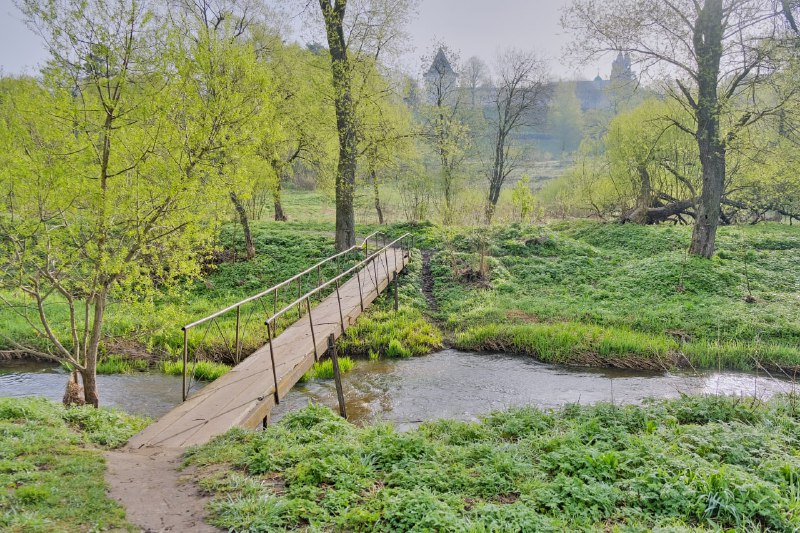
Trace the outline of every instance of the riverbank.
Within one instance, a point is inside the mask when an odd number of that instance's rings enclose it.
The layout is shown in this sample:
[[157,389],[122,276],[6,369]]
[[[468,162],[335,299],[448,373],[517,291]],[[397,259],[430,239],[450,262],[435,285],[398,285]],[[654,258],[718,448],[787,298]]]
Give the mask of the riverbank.
[[609,405],[583,406],[573,405],[554,411],[525,408],[494,413],[478,424],[445,420],[425,422],[419,429],[401,433],[384,424],[359,428],[343,420],[325,407],[311,406],[287,415],[281,422],[261,433],[234,430],[189,454],[187,463],[197,467],[197,482],[216,496],[210,507],[210,522],[224,529],[276,531],[304,528],[326,531],[341,530],[404,531],[412,528],[445,531],[589,531],[666,529],[700,531],[720,529],[789,531],[800,527],[798,435],[800,431],[797,397],[780,397],[767,402],[720,397],[685,397],[641,407]]
[[[423,355],[446,345],[469,351],[501,351],[526,354],[542,361],[568,365],[647,369],[673,368],[763,370],[793,377],[800,369],[800,266],[795,259],[800,247],[800,229],[780,224],[720,228],[717,253],[711,261],[689,257],[685,252],[691,233],[690,227],[602,224],[585,220],[536,225],[513,225],[484,228],[447,228],[430,225],[397,225],[380,228],[396,236],[411,230],[425,254],[416,254],[401,284],[401,313],[394,315],[389,300],[380,299],[339,344],[343,357],[381,357]],[[324,222],[294,223],[253,222],[257,256],[253,261],[233,260],[243,243],[233,226],[220,236],[220,251],[210,263],[203,278],[142,302],[115,302],[109,309],[108,334],[101,359],[100,372],[135,372],[144,368],[176,371],[182,344],[181,326],[304,269],[332,250],[331,224]],[[234,337],[212,330],[192,342],[203,343],[197,351],[209,364],[199,369],[213,378],[235,363],[225,342]],[[6,309],[0,312],[5,336],[33,345],[43,342],[31,334],[24,320]],[[256,326],[242,334],[245,354],[262,343]],[[222,322],[221,331],[228,332],[234,324]],[[378,228],[364,227],[362,234]]]

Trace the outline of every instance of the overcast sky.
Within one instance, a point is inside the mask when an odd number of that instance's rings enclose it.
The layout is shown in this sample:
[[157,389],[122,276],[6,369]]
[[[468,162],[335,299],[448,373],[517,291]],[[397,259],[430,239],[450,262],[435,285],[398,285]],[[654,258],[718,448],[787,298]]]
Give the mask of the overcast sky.
[[[506,0],[478,1],[456,0],[421,0],[419,12],[408,27],[412,38],[411,48],[402,62],[417,75],[420,67],[419,57],[427,52],[435,39],[441,40],[460,52],[463,60],[475,54],[490,63],[499,50],[510,46],[535,50],[548,59],[553,76],[565,79],[578,77],[592,78],[599,73],[606,78],[610,71],[610,64],[578,66],[572,65],[562,57],[562,48],[570,40],[559,25],[560,9],[570,0]],[[46,54],[40,41],[24,24],[12,0],[0,0],[0,68],[7,74],[34,73],[45,58]]]

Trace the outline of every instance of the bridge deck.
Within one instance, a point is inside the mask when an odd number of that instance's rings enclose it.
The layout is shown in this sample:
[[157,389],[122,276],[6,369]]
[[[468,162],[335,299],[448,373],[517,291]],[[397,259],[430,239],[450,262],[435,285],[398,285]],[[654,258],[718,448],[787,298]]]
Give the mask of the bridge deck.
[[[135,436],[127,444],[132,449],[147,447],[181,448],[204,443],[234,427],[256,428],[275,406],[274,385],[269,345],[265,345],[241,363]],[[308,316],[305,315],[273,340],[274,357],[276,362],[279,398],[284,397],[316,360]],[[394,272],[403,271],[409,259],[402,249],[392,249],[377,262],[377,283],[372,262],[360,274],[365,309],[394,280]],[[329,335],[333,334],[338,338],[342,333],[337,296],[335,292],[311,310],[317,354],[325,354]],[[355,276],[340,287],[341,306],[345,329],[351,325],[361,313],[361,301],[357,280]]]

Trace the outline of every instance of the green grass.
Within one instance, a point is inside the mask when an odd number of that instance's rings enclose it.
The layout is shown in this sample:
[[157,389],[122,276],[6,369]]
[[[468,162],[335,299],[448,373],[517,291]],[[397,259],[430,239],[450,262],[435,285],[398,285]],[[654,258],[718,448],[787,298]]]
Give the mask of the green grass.
[[[433,224],[399,224],[380,228],[395,236],[413,231],[418,246],[438,251],[431,263],[438,312],[428,309],[420,288],[420,257],[417,255],[401,282],[401,312],[394,315],[391,298],[381,297],[339,343],[343,354],[351,357],[422,355],[450,343],[468,349],[521,351],[543,359],[573,364],[643,363],[654,354],[658,361],[680,362],[698,367],[756,369],[760,365],[789,367],[790,371],[800,363],[800,228],[781,225],[733,226],[719,229],[718,252],[711,261],[686,256],[692,228],[603,224],[589,221],[554,222],[546,225],[496,225],[489,228],[441,227]],[[105,368],[127,371],[124,354],[112,348],[113,339],[131,341],[166,358],[179,358],[182,348],[181,326],[285,279],[333,252],[333,224],[328,196],[320,192],[287,191],[285,201],[291,222],[253,221],[253,233],[258,254],[255,261],[217,264],[205,277],[157,294],[151,301],[113,300],[108,310],[106,352],[123,356]],[[201,359],[232,364],[234,312],[220,318],[219,326],[195,328],[188,337],[192,353]],[[262,316],[272,309],[271,302],[253,302],[241,308],[246,327],[241,338],[245,355],[266,342]],[[3,335],[44,348],[43,340],[35,337],[24,319],[0,308]],[[243,251],[242,233],[235,224],[226,225],[219,238],[219,249]],[[490,275],[487,283],[477,283],[478,252],[485,241]],[[363,236],[377,229],[366,204],[359,208],[359,234]],[[50,307],[54,325],[65,324],[65,307],[54,300]],[[296,288],[287,289],[279,297],[278,307],[296,298]],[[281,319],[279,330],[296,319],[296,314]],[[309,278],[301,290],[309,290],[317,282]],[[322,273],[327,280],[334,274],[331,268]],[[7,293],[17,303],[22,295]]]
[[[206,361],[199,361],[195,364],[189,363],[187,372],[191,373],[193,369],[195,379],[203,381],[213,381],[225,374],[232,368],[228,365]],[[172,375],[183,375],[183,361],[163,361],[161,364],[161,369],[165,374]]]
[[[711,261],[685,256],[692,228],[668,226],[649,227],[574,221],[543,226],[496,226],[487,231],[466,229],[442,230],[438,255],[433,259],[434,291],[439,307],[438,317],[456,345],[465,349],[521,351],[547,361],[580,364],[609,361],[629,363],[654,358],[709,368],[725,367],[747,370],[765,366],[799,367],[800,363],[800,267],[795,258],[800,247],[800,229],[778,224],[720,228],[717,254]],[[486,238],[490,278],[487,284],[476,284],[470,273],[477,271],[479,244]],[[748,279],[754,302],[746,302]]]
[[69,409],[43,399],[20,399],[0,398],[0,530],[23,533],[69,531],[134,530],[126,521],[124,509],[106,495],[104,477],[105,465],[101,449],[118,446],[147,425],[147,420],[131,416],[115,410],[74,407]]
[[132,359],[118,355],[114,355],[103,359],[98,362],[97,369],[97,374],[128,374],[136,372],[143,372],[149,370],[149,365],[148,361],[140,359]]
[[[326,359],[321,361],[315,362],[311,369],[303,375],[300,381],[305,382],[314,379],[333,379],[334,376],[333,363],[331,359]],[[353,369],[355,365],[354,361],[348,357],[338,357],[340,373],[345,374]]]
[[326,531],[607,531],[686,530],[791,531],[800,527],[800,401],[795,397],[780,397],[764,403],[725,397],[686,397],[640,407],[603,404],[591,407],[571,405],[554,412],[525,408],[495,413],[476,423],[443,420],[424,423],[419,429],[401,433],[384,424],[360,428],[347,423],[325,407],[311,406],[288,415],[278,424],[258,433],[235,430],[190,453],[188,463],[200,466],[197,475],[202,487],[216,495],[211,507],[211,522],[222,528],[241,531],[281,531],[295,528]]

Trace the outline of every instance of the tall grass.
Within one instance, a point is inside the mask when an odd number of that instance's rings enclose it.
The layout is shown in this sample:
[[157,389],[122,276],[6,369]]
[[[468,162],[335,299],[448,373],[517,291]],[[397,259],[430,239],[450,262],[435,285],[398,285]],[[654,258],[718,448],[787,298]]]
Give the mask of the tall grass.
[[[196,379],[204,381],[212,381],[220,377],[229,371],[231,367],[223,364],[206,361],[199,361],[195,364],[190,363],[186,372],[191,372],[194,367],[194,375]],[[182,361],[162,361],[161,368],[163,372],[169,375],[183,375],[183,365]]]
[[[334,376],[333,363],[331,359],[327,359],[315,362],[311,369],[303,375],[300,381],[302,382],[306,382],[312,379],[332,379]],[[342,374],[349,372],[354,368],[355,364],[351,358],[347,357],[339,357],[338,360],[340,372]]]

